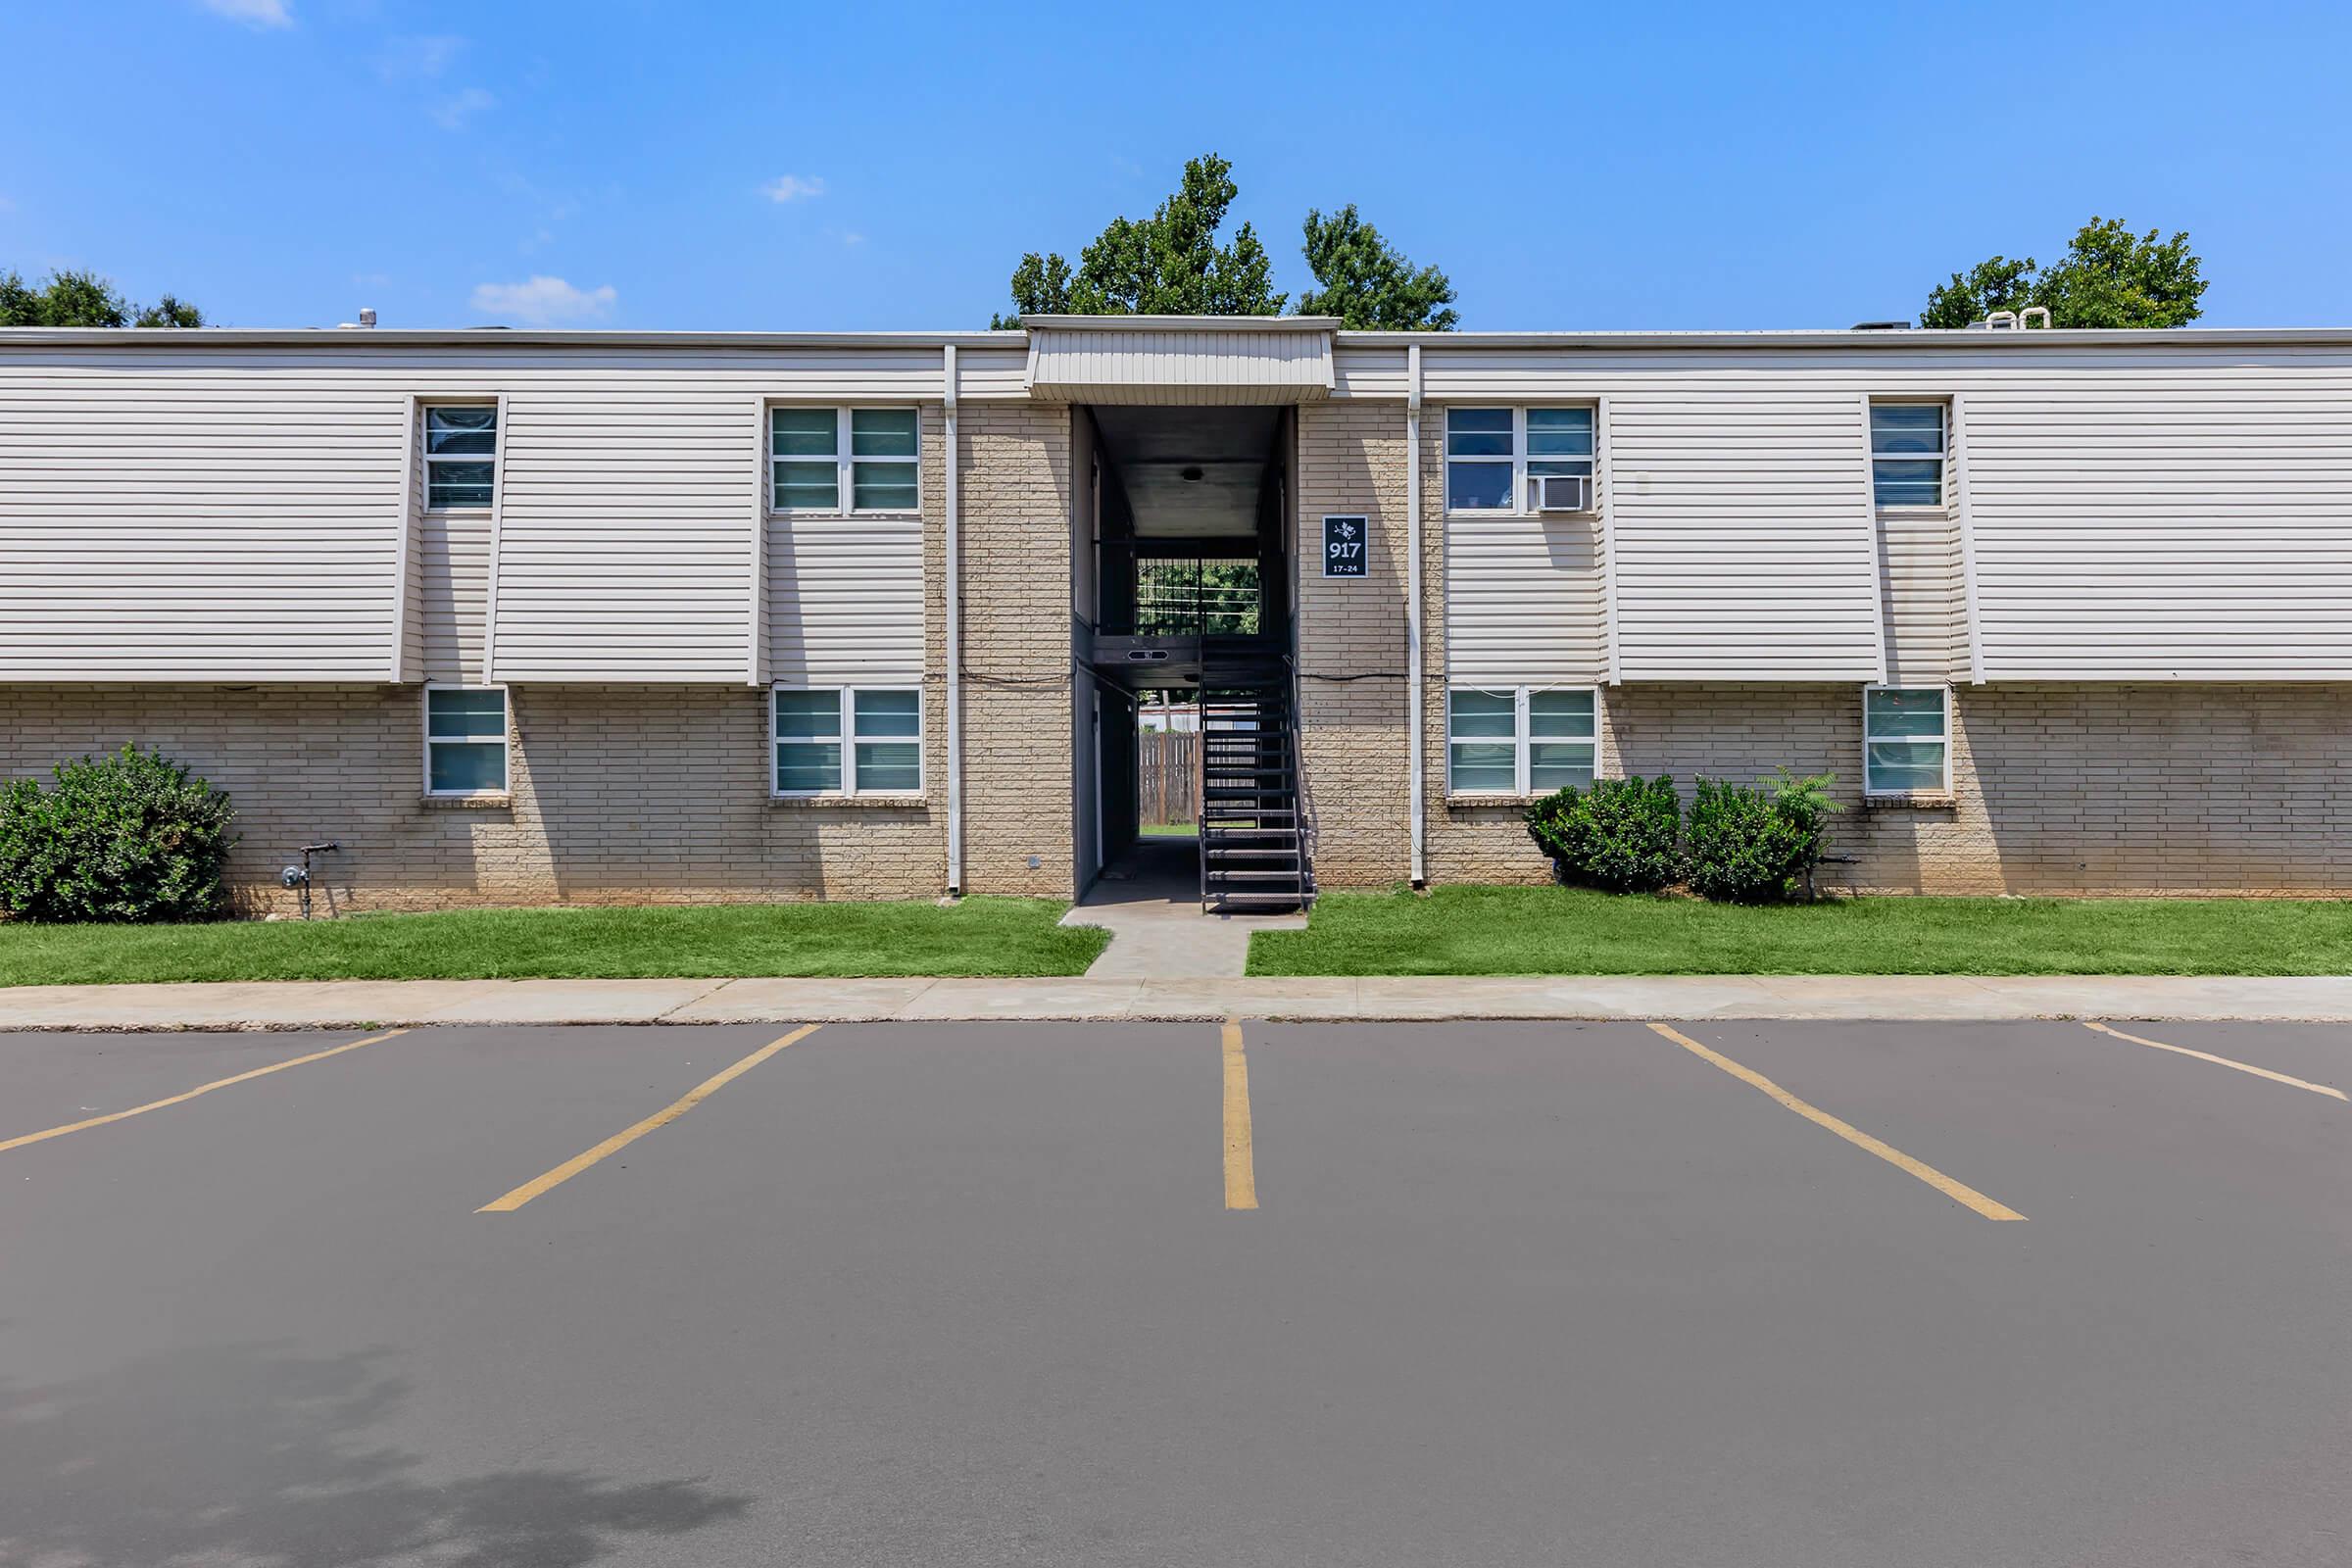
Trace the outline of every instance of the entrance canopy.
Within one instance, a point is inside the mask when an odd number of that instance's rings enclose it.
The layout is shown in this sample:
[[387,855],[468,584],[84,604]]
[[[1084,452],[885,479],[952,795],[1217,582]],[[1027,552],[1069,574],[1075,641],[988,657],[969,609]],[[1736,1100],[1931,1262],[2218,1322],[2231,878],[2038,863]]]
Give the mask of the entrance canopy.
[[1105,317],[1027,316],[1021,321],[1029,336],[1027,391],[1038,400],[1097,404],[1210,405],[1283,405],[1326,399],[1337,385],[1332,349],[1339,318],[1315,317]]

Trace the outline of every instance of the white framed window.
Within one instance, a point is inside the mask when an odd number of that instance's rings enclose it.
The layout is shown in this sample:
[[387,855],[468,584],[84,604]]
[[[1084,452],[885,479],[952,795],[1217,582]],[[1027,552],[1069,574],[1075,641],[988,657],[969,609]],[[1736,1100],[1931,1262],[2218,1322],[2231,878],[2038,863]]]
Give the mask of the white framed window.
[[1446,416],[1446,512],[1522,514],[1534,511],[1529,480],[1545,475],[1579,475],[1591,482],[1595,471],[1595,410],[1589,405],[1540,408],[1447,408]]
[[1866,796],[1900,796],[1951,792],[1950,692],[1948,687],[1897,687],[1873,685],[1864,690],[1864,789]]
[[1878,510],[1940,509],[1946,506],[1946,483],[1948,407],[1940,402],[1873,402],[1870,406],[1870,437],[1874,504]]
[[815,796],[918,795],[923,791],[922,704],[918,687],[845,687],[800,688],[774,687],[770,707],[771,749],[773,753],[772,793],[780,797]]
[[910,514],[919,511],[919,412],[912,408],[823,408],[776,407],[769,410],[770,508],[779,513],[845,514]]
[[424,689],[424,792],[431,797],[501,796],[509,790],[509,751],[508,693],[502,688],[428,684]]
[[423,408],[426,507],[430,510],[488,509],[493,503],[496,469],[498,408],[494,405],[428,405]]
[[1587,788],[1595,777],[1597,694],[1593,688],[1560,689],[1520,687],[1501,689],[1457,688],[1448,692],[1448,794],[1505,794],[1519,796],[1546,794],[1564,787]]

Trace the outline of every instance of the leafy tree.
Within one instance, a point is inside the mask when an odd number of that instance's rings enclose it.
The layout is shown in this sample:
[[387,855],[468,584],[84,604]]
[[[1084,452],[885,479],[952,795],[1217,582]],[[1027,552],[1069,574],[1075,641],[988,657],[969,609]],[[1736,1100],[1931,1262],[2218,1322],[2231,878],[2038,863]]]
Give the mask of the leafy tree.
[[1921,326],[1931,328],[1956,328],[1973,326],[1997,310],[2017,311],[2034,302],[2032,292],[2037,264],[2031,258],[2012,260],[1996,255],[1971,269],[1967,273],[1954,273],[1947,284],[1935,286],[1920,319]]
[[1311,209],[1303,224],[1305,258],[1321,289],[1302,292],[1298,305],[1299,314],[1337,317],[1348,328],[1446,331],[1455,328],[1459,314],[1450,308],[1456,296],[1447,276],[1434,266],[1416,268],[1359,218],[1353,203],[1327,217]]
[[2190,250],[2184,230],[2160,243],[2157,229],[2135,237],[2121,220],[2095,219],[2077,233],[2065,259],[2042,275],[2034,303],[2049,307],[2054,326],[2177,328],[2201,315],[2199,300],[2210,284],[2199,275],[2200,260]]
[[2011,260],[1996,256],[1934,288],[1920,319],[1922,327],[1966,327],[1994,311],[2045,306],[2055,327],[2178,327],[2196,319],[2208,282],[2199,275],[2201,264],[2183,230],[2160,242],[2158,229],[2136,236],[2120,220],[2095,218],[2077,232],[2062,262],[2043,270],[2033,259]]
[[1272,291],[1268,256],[1250,223],[1242,223],[1223,247],[1215,240],[1237,192],[1229,162],[1210,153],[1187,163],[1180,188],[1143,220],[1118,218],[1083,250],[1075,271],[1059,254],[1026,254],[1011,278],[1015,315],[993,318],[993,326],[1014,327],[1023,314],[1279,316],[1287,297]]
[[26,284],[20,274],[12,270],[0,274],[0,326],[91,327],[195,327],[204,324],[199,309],[167,293],[155,306],[141,307],[126,299],[110,280],[88,270],[56,271],[38,288]]
[[181,301],[167,292],[155,305],[139,310],[134,324],[140,327],[168,327],[190,328],[203,326],[204,322],[200,310],[193,304]]

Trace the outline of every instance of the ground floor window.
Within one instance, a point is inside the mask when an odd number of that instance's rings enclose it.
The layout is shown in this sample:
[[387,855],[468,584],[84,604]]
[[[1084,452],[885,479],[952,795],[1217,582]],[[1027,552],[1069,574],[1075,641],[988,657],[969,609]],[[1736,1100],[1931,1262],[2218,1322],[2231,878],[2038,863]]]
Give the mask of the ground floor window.
[[1448,793],[1530,795],[1591,785],[1596,770],[1596,692],[1591,688],[1456,689],[1448,693]]
[[779,796],[918,794],[922,789],[921,692],[914,688],[860,687],[778,688],[772,696],[773,792]]
[[1946,687],[1872,687],[1864,691],[1865,794],[1872,795],[1948,793],[1950,789],[1950,692]]
[[425,786],[427,795],[456,797],[505,794],[508,788],[508,732],[507,692],[501,688],[429,686],[425,689]]

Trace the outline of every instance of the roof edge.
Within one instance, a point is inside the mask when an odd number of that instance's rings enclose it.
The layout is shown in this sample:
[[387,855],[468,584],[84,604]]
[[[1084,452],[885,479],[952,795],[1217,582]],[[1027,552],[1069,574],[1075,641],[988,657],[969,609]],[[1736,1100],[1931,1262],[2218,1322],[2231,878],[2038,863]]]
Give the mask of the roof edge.
[[1245,331],[1336,331],[1342,327],[1341,318],[1313,316],[1096,315],[1062,315],[1036,314],[1019,317],[1024,328],[1098,330]]
[[[1038,317],[1022,318],[1038,328],[1116,325],[1173,330],[1331,330],[1339,347],[1593,349],[1737,349],[1824,348],[1878,350],[1968,348],[2230,346],[2352,347],[2352,327],[2191,327],[2157,329],[2042,329],[1988,331],[1981,328],[1883,330],[1829,329],[1502,331],[1441,332],[1345,329],[1331,317]],[[0,327],[0,347],[348,347],[521,346],[590,348],[960,348],[1022,349],[1030,342],[1028,330],[803,332],[546,328],[82,328]]]
[[761,349],[802,347],[938,348],[946,347],[1022,349],[1028,338],[1021,330],[769,332],[761,331],[511,328],[340,328],[336,327],[256,328],[211,326],[196,328],[84,328],[0,327],[0,347],[15,345],[63,346],[366,346],[517,345],[572,347],[666,347]]
[[1771,329],[1630,330],[1449,332],[1342,329],[1336,336],[1343,347],[1467,346],[1487,348],[1741,348],[1832,347],[1892,350],[1925,347],[2029,347],[2039,345],[2160,346],[2170,344],[2253,344],[2352,346],[2352,326],[2335,327],[2190,327],[2148,329],[2101,328],[1988,330],[1982,327],[1947,329]]

